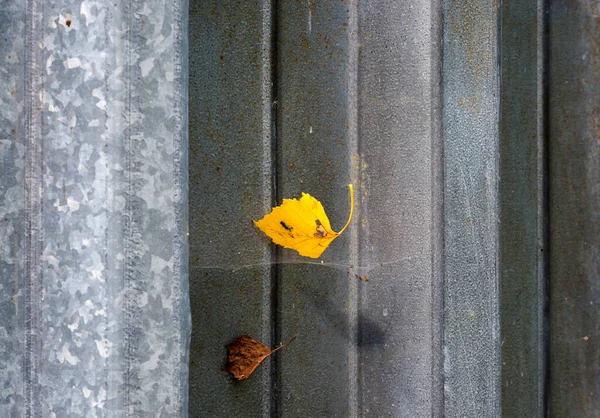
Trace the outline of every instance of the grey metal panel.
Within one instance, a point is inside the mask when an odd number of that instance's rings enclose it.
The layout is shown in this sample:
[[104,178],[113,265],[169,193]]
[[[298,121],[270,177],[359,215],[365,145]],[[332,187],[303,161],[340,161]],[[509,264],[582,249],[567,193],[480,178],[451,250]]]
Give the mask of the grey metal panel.
[[13,95],[4,97],[2,129],[13,132],[3,143],[2,187],[16,188],[2,196],[4,227],[2,247],[10,247],[10,253],[2,257],[3,271],[0,286],[12,299],[7,310],[10,325],[0,335],[15,342],[9,347],[2,346],[3,391],[0,400],[1,416],[186,416],[189,315],[186,266],[187,253],[186,232],[187,147],[185,93],[185,2],[164,3],[160,1],[108,3],[83,1],[46,2],[30,0],[22,8],[12,1],[3,11],[12,38],[7,61]]
[[209,417],[270,416],[271,383],[269,366],[263,365],[249,380],[236,384],[223,369],[226,354],[225,345],[240,334],[247,334],[271,346],[271,248],[251,222],[267,213],[272,205],[271,184],[271,131],[270,25],[271,13],[269,1],[224,2],[220,1],[192,1],[190,5],[190,74],[189,97],[190,121],[190,275],[193,323],[190,372],[190,416]]
[[578,1],[574,2],[551,2],[549,13],[549,161],[550,188],[549,201],[549,240],[551,255],[549,266],[550,292],[550,368],[549,407],[550,415],[555,417],[572,416],[590,417],[597,416],[600,410],[600,323],[600,281],[598,275],[600,268],[600,192],[598,180],[600,176],[600,163],[598,143],[600,136],[600,11],[597,1]]
[[443,37],[443,128],[444,150],[444,305],[443,339],[444,361],[444,413],[448,416],[488,417],[500,415],[499,256],[499,199],[498,195],[499,165],[499,108],[498,9],[496,1],[477,1],[459,2],[445,1],[443,9],[444,16]]
[[[448,44],[442,57],[440,5],[430,2],[307,2],[283,1],[272,12],[276,25],[273,39],[264,28],[269,5],[197,3],[192,9],[192,76],[190,93],[192,146],[192,279],[195,326],[192,415],[279,416],[486,416],[499,414],[498,259],[498,60],[495,52],[497,11],[491,1],[468,4],[485,19],[477,23],[469,10],[445,6],[447,15],[455,19],[444,26]],[[336,231],[343,225],[349,210],[347,184],[354,183],[357,193],[355,218],[349,229],[331,245],[320,260],[299,259],[288,249],[277,249],[273,259],[266,246],[267,241],[250,223],[269,211],[272,189],[277,201],[307,192],[321,200]],[[295,343],[272,358],[274,377],[264,365],[252,378],[239,383],[217,370],[225,358],[224,344],[240,333],[248,333],[274,345],[297,335]],[[248,55],[271,42],[277,51],[273,80],[276,92],[271,108],[277,120],[269,120],[269,92],[250,81],[266,79],[266,54],[255,67]],[[275,123],[274,137],[269,138],[266,119]],[[466,186],[462,174],[470,175]],[[229,176],[221,178],[226,166]]]
[[383,267],[368,274],[369,282],[359,280],[358,322],[359,332],[359,415],[381,417],[413,417],[442,416],[441,355],[440,322],[442,318],[441,301],[441,276],[435,250],[440,251],[441,196],[442,184],[438,175],[441,170],[440,105],[440,80],[439,7],[433,2],[411,2],[377,1],[361,3],[358,9],[358,28],[360,47],[358,74],[358,153],[360,176],[362,213],[359,219],[360,258],[382,260]]
[[[356,140],[349,100],[350,66],[350,13],[348,5],[342,2],[307,2],[283,1],[278,4],[278,27],[277,98],[278,106],[277,135],[277,173],[278,199],[309,193],[321,201],[335,230],[339,230],[345,222],[349,213],[348,184],[354,181],[351,158],[356,151]],[[357,278],[346,269],[298,264],[285,264],[278,269],[278,297],[277,314],[278,338],[284,340],[296,334],[298,338],[279,358],[278,367],[280,374],[278,387],[280,416],[356,416],[356,288]],[[345,261],[352,258],[350,244],[352,233],[351,229],[335,241],[324,255],[325,259]],[[279,257],[285,257],[290,250],[279,251]]]
[[509,417],[541,417],[545,415],[546,351],[545,337],[546,279],[545,259],[548,253],[546,227],[546,198],[545,99],[544,84],[546,57],[544,2],[504,2],[502,6],[502,95],[501,156],[502,160],[501,203],[502,220],[501,227],[501,281],[502,377],[502,415]]

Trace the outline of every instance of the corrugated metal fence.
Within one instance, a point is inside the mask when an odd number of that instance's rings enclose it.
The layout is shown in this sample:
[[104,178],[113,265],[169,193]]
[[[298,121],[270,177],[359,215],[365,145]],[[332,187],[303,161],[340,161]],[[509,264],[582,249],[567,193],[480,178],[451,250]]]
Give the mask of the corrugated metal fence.
[[[600,416],[600,151],[600,4],[591,0],[560,2],[304,0],[187,1],[7,0],[0,6],[0,72],[3,88],[0,93],[0,417],[149,416],[248,417],[442,417],[593,417]],[[302,258],[276,247],[251,223],[283,200],[307,192],[322,201],[335,231],[342,227],[349,213],[348,183],[356,189],[356,213],[351,225],[318,260]],[[227,342],[245,333],[273,347],[296,336],[295,342],[266,361],[248,380],[236,382],[223,370]]]
[[[377,417],[600,416],[599,269],[599,203],[600,9],[597,2],[396,1],[283,1],[232,2],[192,1],[190,9],[190,279],[193,321],[189,412],[195,416],[372,416]],[[347,233],[334,242],[317,265],[293,257],[290,250],[272,248],[252,224],[282,200],[308,192],[322,201],[335,228],[344,224],[348,211],[347,183],[357,188],[357,214]],[[225,344],[244,332],[272,346],[296,336],[293,345],[275,355],[247,381],[235,382],[222,370]]]

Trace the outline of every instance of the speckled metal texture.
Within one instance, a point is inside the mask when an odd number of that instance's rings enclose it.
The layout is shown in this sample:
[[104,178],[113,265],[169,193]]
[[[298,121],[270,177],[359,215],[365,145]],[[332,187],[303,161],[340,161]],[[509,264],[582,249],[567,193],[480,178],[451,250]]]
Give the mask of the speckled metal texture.
[[[191,416],[341,416],[498,416],[500,409],[500,353],[498,283],[499,159],[498,9],[493,1],[444,4],[445,21],[438,2],[331,2],[301,1],[225,3],[194,1],[190,9],[192,78],[190,82],[191,226],[192,311],[193,319]],[[356,214],[351,227],[330,246],[321,261],[292,258],[288,249],[272,250],[268,240],[250,223],[283,199],[308,192],[322,201],[335,230],[342,226],[349,210],[347,183],[356,187]],[[226,355],[225,344],[244,332],[273,345],[297,335],[296,341],[263,364],[250,379],[237,383],[221,369]]]
[[0,238],[2,249],[0,264],[0,310],[3,320],[0,326],[0,416],[38,417],[187,416],[187,354],[190,324],[187,290],[187,69],[186,2],[139,1],[103,2],[90,0],[54,1],[4,1],[0,17],[3,36],[0,61],[3,86],[1,97]]
[[355,43],[359,51],[356,93],[358,138],[357,149],[363,214],[358,225],[358,257],[375,258],[394,261],[382,265],[382,269],[358,277],[356,324],[358,335],[357,383],[358,403],[354,416],[377,417],[418,417],[443,416],[441,323],[442,319],[442,273],[441,268],[442,234],[444,230],[441,204],[443,200],[441,121],[441,8],[437,2],[410,2],[377,1],[359,3]]
[[23,416],[26,412],[25,400],[29,396],[25,383],[28,378],[25,360],[24,349],[26,330],[23,318],[23,296],[26,290],[26,255],[23,249],[27,229],[26,208],[26,146],[24,142],[26,121],[23,112],[25,96],[24,92],[26,72],[24,68],[25,56],[25,46],[26,10],[24,1],[5,2],[0,11],[0,26],[3,36],[0,46],[0,63],[2,87],[0,94],[0,209],[2,216],[0,223],[0,316],[2,320],[0,327],[0,416]]
[[[343,220],[348,211],[346,184],[352,182],[357,186],[357,215],[351,228],[328,252],[349,263],[340,268],[285,264],[278,272],[279,292],[278,330],[282,336],[295,330],[298,354],[280,356],[280,407],[283,416],[428,416],[441,409],[438,376],[439,342],[435,334],[440,318],[440,300],[433,295],[439,288],[433,253],[438,237],[433,227],[441,215],[433,201],[440,185],[434,181],[439,116],[436,98],[440,79],[430,40],[436,36],[437,11],[428,3],[402,5],[389,2],[351,3],[287,2],[280,7],[278,97],[281,106],[278,121],[279,193],[283,198],[299,190],[310,190],[322,200],[332,219]],[[351,266],[373,266],[358,272]]]
[[[354,183],[360,189],[351,159],[356,154],[357,128],[352,93],[356,83],[352,39],[354,25],[352,13],[356,13],[355,6],[340,2],[305,2],[283,1],[278,3],[277,52],[277,130],[276,135],[277,165],[276,170],[277,200],[305,191],[318,198],[324,206],[335,230],[341,228],[349,210],[347,183]],[[357,400],[357,329],[356,324],[358,277],[347,269],[301,264],[285,265],[277,267],[275,279],[277,284],[277,309],[274,316],[277,340],[293,335],[298,336],[292,348],[278,357],[277,398],[279,411],[282,416],[337,416],[356,416]],[[327,250],[327,257],[358,262],[355,245],[356,223]],[[282,257],[288,250],[278,250],[278,257]]]
[[551,416],[597,417],[600,411],[600,237],[600,6],[596,0],[595,1],[551,2],[549,10],[549,91],[548,116],[550,189],[549,194],[549,241],[550,249],[549,272],[550,321],[549,364],[550,376],[548,405]]
[[[254,228],[252,221],[268,211],[272,204],[271,123],[271,9],[268,1],[201,1],[190,3],[190,73],[189,96],[190,123],[190,290],[193,324],[190,371],[190,415],[196,417],[269,417],[271,412],[271,380],[269,367],[265,364],[247,381],[237,383],[223,370],[226,354],[225,345],[241,334],[247,334],[271,347],[271,249]],[[240,264],[253,264],[251,267],[239,269]]]
[[499,67],[498,33],[499,11],[496,2],[488,1],[449,2],[444,2],[443,51],[443,87],[444,193],[444,239],[443,250],[444,298],[443,344],[444,356],[444,412],[445,416],[495,417],[500,415],[499,246],[499,224],[500,218],[498,188],[499,176]]

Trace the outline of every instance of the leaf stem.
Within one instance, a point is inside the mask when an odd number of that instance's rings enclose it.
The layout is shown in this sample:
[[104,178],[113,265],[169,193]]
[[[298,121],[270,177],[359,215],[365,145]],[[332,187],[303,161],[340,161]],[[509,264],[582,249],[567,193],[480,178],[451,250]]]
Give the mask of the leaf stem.
[[354,192],[353,185],[349,183],[348,188],[349,186],[350,199],[351,203],[350,212],[348,220],[346,224],[338,234],[339,235],[346,230],[350,223],[352,219],[354,210],[355,203],[354,200]]
[[280,349],[287,347],[290,343],[296,339],[296,337],[295,335],[292,339],[285,344],[283,344],[276,348],[271,351],[271,354],[279,350]]

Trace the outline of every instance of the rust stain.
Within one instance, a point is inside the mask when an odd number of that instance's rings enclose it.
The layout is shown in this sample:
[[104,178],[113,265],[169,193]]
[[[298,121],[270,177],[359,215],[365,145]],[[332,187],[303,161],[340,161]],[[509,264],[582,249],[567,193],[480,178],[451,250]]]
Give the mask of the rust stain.
[[72,23],[72,15],[71,11],[67,11],[65,17],[65,25],[68,27],[70,27]]
[[496,3],[486,6],[475,0],[460,2],[453,0],[449,7],[449,23],[456,39],[463,46],[467,64],[473,73],[474,89],[474,95],[469,98],[460,98],[458,105],[467,106],[475,113],[480,113],[479,105],[483,96],[484,80],[490,77],[493,67],[495,56],[494,46],[496,37],[496,20],[499,4]]
[[481,101],[481,96],[479,92],[476,93],[478,94],[470,97],[460,97],[457,102],[459,106],[464,106],[469,108],[473,111],[477,113],[481,110],[478,107],[478,105]]
[[300,41],[300,45],[304,48],[307,49],[311,49],[310,43],[307,37],[303,34]]

